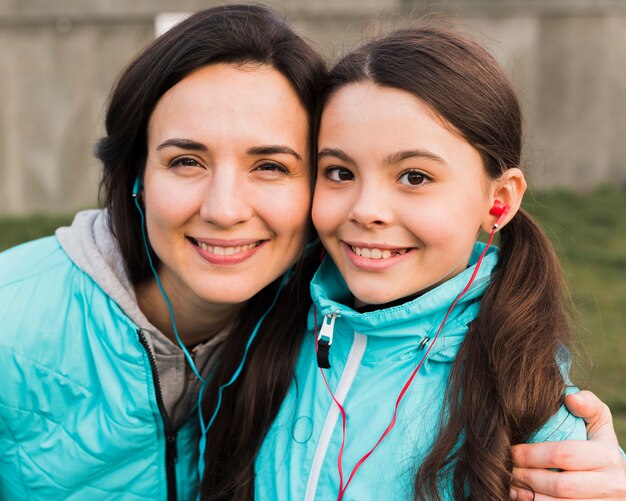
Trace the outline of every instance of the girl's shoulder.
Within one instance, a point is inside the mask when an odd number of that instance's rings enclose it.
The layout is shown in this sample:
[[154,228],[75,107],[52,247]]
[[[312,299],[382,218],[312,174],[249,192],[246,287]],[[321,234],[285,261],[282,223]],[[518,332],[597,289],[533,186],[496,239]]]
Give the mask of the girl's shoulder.
[[[561,405],[555,414],[538,430],[529,438],[528,443],[547,442],[569,440],[586,440],[587,436],[585,424],[584,420],[570,413],[564,405]],[[579,390],[573,386],[566,389],[566,394],[577,392]]]

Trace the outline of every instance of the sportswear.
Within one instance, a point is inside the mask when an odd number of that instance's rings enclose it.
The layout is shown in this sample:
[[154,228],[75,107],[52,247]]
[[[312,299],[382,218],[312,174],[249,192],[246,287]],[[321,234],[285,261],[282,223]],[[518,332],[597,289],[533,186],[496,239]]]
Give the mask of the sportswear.
[[[56,235],[17,246],[0,254],[0,435],[0,499],[61,499],[194,500],[198,489],[197,464],[198,434],[195,408],[199,383],[188,368],[182,350],[155,328],[140,311],[116,241],[109,229],[107,212],[94,210],[78,213],[71,227],[57,230]],[[193,350],[194,356],[205,377],[226,331]]]
[[[331,397],[318,367],[316,357],[316,332],[325,323],[324,339],[331,338],[330,357],[331,368],[323,370],[335,396],[347,412],[347,426],[343,459],[343,480],[344,486],[355,464],[372,448],[391,422],[395,404],[401,389],[418,363],[424,356],[451,304],[468,282],[484,244],[477,244],[467,269],[441,285],[406,303],[360,314],[351,307],[352,295],[331,259],[326,257],[310,285],[314,306],[309,314],[308,327],[297,363],[294,380],[257,456],[255,484],[256,500],[336,500],[340,484],[337,463],[342,440],[342,426],[340,412]],[[435,439],[446,386],[451,366],[468,330],[468,324],[478,315],[481,298],[489,283],[490,275],[497,262],[497,250],[492,248],[487,252],[474,283],[452,311],[441,334],[427,356],[400,404],[395,426],[357,472],[345,493],[344,500],[412,500],[414,479],[417,469],[430,450]],[[585,423],[562,407],[533,437],[530,441],[552,441],[568,439],[586,439]],[[444,499],[453,499],[451,482],[446,479],[440,490]],[[563,357],[562,366],[567,367],[568,354],[554,355]]]

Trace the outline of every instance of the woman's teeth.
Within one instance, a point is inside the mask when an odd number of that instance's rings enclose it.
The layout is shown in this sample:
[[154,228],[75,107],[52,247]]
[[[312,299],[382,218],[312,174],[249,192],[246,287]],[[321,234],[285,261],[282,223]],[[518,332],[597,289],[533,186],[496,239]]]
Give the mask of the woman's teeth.
[[199,247],[208,252],[212,253],[216,255],[227,256],[237,254],[241,252],[247,251],[254,248],[258,246],[262,242],[257,242],[245,245],[240,246],[228,247],[215,246],[196,241],[196,243]]
[[399,249],[395,250],[372,248],[362,248],[354,246],[351,246],[352,251],[359,256],[366,258],[373,259],[387,259],[393,256],[404,255],[407,251],[407,249]]

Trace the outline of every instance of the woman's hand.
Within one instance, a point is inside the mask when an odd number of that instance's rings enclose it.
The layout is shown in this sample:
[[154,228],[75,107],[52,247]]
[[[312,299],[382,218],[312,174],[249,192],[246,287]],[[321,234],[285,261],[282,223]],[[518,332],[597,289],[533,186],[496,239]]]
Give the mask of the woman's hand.
[[[511,491],[511,499],[519,501],[531,500],[538,501],[585,499],[626,500],[626,461],[620,450],[613,426],[610,409],[592,393],[588,391],[582,391],[565,397],[565,403],[570,412],[584,419],[586,423],[588,441],[566,441],[516,445],[512,449],[514,479],[531,487],[536,492],[514,486]],[[559,472],[548,470],[551,468],[564,470]]]

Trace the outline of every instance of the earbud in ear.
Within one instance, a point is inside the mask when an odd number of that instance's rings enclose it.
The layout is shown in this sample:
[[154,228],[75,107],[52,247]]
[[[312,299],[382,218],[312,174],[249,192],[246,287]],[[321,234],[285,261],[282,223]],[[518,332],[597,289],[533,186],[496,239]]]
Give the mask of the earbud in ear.
[[134,183],[133,187],[132,196],[136,198],[142,189],[142,182],[141,177],[137,176]]
[[494,229],[497,229],[502,223],[506,217],[511,207],[498,200],[495,200],[490,212],[491,215],[498,216],[498,220],[494,225]]

